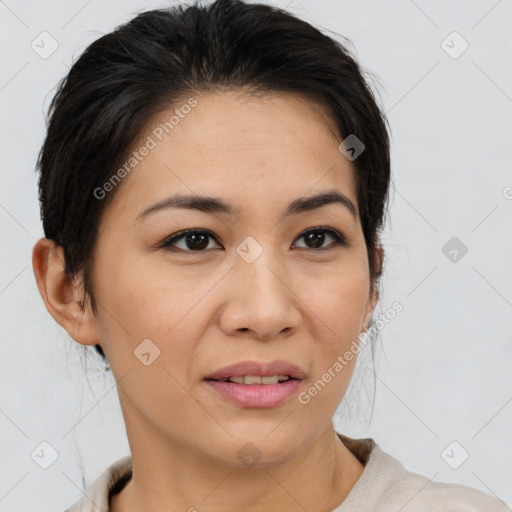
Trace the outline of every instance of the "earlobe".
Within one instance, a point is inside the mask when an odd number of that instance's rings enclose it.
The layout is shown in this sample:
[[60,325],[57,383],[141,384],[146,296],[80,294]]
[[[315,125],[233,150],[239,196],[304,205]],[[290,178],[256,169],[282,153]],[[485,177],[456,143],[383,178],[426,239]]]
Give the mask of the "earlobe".
[[89,308],[82,309],[81,304],[83,297],[83,286],[72,281],[65,272],[65,262],[63,248],[57,245],[51,240],[42,237],[34,246],[32,256],[32,266],[39,291],[48,311],[52,316],[68,333],[76,341],[85,345],[92,345],[100,343],[97,336],[92,314]]
[[[379,298],[379,292],[377,287],[376,282],[373,282],[371,288],[371,297],[368,303],[365,316],[363,323],[363,332],[367,330],[369,326],[373,312],[378,302]],[[376,271],[377,275],[375,280],[382,274],[384,254],[383,248],[379,245],[375,248],[376,264]]]
[[367,330],[369,327],[370,321],[374,310],[378,301],[379,295],[379,294],[378,290],[374,290],[374,291],[368,304],[366,313],[363,324],[363,332]]

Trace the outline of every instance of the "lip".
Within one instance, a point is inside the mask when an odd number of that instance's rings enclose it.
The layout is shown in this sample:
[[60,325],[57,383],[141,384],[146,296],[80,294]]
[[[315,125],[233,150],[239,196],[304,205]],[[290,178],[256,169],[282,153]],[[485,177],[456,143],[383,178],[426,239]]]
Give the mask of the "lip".
[[[299,367],[291,363],[284,360],[275,360],[267,363],[261,363],[254,361],[242,361],[221,369],[206,377],[204,380],[213,381],[236,376],[244,376],[249,375],[260,376],[287,375],[293,379],[303,380],[307,374]],[[264,385],[271,388],[274,385]],[[257,385],[249,385],[252,386],[259,386]]]
[[211,380],[204,380],[208,387],[229,401],[239,406],[249,408],[270,408],[278,406],[287,400],[296,393],[302,385],[303,380],[295,379],[291,379],[279,384],[242,384]]

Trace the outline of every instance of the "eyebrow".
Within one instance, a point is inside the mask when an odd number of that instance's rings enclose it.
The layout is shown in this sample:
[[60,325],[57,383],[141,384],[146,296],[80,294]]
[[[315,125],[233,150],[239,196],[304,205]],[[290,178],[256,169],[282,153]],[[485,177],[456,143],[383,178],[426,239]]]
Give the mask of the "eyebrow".
[[[195,195],[180,195],[178,194],[165,199],[147,208],[138,215],[135,220],[145,217],[153,213],[167,209],[176,208],[190,209],[212,214],[239,215],[241,212],[240,208],[231,205],[216,197]],[[293,215],[317,209],[330,204],[340,204],[347,208],[354,217],[357,216],[357,209],[351,200],[343,194],[335,190],[304,198],[299,198],[290,203],[285,212],[284,216]]]

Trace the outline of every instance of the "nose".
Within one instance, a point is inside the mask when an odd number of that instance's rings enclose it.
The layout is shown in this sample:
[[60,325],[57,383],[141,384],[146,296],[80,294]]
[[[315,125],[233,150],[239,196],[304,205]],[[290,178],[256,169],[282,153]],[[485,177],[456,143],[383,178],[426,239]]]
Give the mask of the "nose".
[[264,249],[254,261],[240,256],[235,257],[234,265],[229,275],[229,292],[220,319],[220,326],[227,336],[231,336],[243,333],[248,336],[261,340],[269,340],[281,337],[287,337],[296,331],[301,321],[300,306],[301,302],[294,290],[293,278],[275,254],[269,249]]

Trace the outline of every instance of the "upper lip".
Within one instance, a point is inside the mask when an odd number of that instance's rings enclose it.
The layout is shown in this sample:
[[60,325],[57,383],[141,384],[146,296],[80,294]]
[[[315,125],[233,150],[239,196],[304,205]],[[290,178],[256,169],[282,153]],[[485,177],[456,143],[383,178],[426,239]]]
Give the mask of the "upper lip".
[[306,376],[305,372],[297,366],[284,360],[276,360],[268,363],[261,363],[254,361],[242,361],[221,369],[204,378],[210,380],[217,380],[237,376],[245,376],[249,375],[258,376],[286,375],[292,378],[303,380]]

